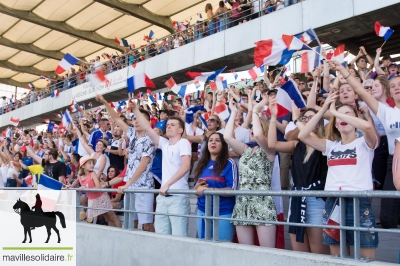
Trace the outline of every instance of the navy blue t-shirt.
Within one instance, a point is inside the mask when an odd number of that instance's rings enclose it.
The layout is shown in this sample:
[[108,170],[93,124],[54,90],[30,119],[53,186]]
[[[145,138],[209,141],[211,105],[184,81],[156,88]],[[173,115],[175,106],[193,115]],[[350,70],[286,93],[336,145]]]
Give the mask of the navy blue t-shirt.
[[[209,188],[224,188],[229,187],[233,190],[237,189],[238,175],[238,170],[235,162],[230,158],[225,168],[219,176],[215,176],[213,168],[217,165],[216,161],[210,160],[205,168],[199,177],[199,179],[205,179],[207,184]],[[232,213],[235,203],[235,197],[220,197],[220,205],[219,214],[228,214]],[[205,212],[205,195],[198,197],[197,207],[200,211]]]

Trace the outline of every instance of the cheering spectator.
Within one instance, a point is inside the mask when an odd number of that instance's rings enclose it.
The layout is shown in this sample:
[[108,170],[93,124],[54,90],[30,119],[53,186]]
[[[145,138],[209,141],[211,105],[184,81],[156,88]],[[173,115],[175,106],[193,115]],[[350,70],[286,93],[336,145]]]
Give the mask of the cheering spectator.
[[[239,184],[240,190],[271,190],[272,171],[275,158],[275,151],[269,148],[266,136],[268,133],[268,122],[264,119],[258,116],[266,103],[266,98],[255,106],[253,112],[253,126],[250,132],[250,142],[245,144],[233,138],[233,127],[237,109],[232,98],[229,104],[231,111],[231,115],[225,129],[224,136],[225,140],[234,151],[241,156],[239,162]],[[265,221],[277,221],[277,216],[274,201],[271,196],[255,196],[241,195],[236,197],[236,203],[233,212],[232,218]],[[253,228],[256,228],[260,246],[275,247],[276,226],[265,223],[252,223],[235,221],[237,235],[239,243],[254,245],[254,241]]]
[[[109,196],[104,192],[92,192],[88,191],[86,194],[88,198],[88,209],[86,217],[89,218],[93,218],[98,216],[103,215],[107,221],[109,226],[113,226],[121,228],[122,226],[120,221],[113,211],[101,210],[95,210],[90,208],[95,208],[112,209],[112,205]],[[94,167],[96,163],[96,159],[92,157],[86,156],[80,159],[80,165],[78,175],[78,179],[75,180],[71,185],[67,185],[67,187],[76,187],[79,183],[81,187],[88,188],[100,188],[100,181],[94,170]]]
[[[199,195],[197,204],[198,208],[197,216],[205,216],[205,197],[202,192],[205,190],[234,190],[237,186],[237,169],[236,164],[229,156],[228,146],[221,133],[214,132],[207,138],[207,144],[199,161],[194,174],[195,182],[196,182],[195,189]],[[225,197],[220,197],[219,212],[219,216],[225,218],[231,218],[235,202],[235,197]],[[235,230],[234,226],[228,221],[221,220],[219,223],[219,240],[232,242],[234,236]],[[197,218],[198,237],[201,239],[205,239],[205,220]]]

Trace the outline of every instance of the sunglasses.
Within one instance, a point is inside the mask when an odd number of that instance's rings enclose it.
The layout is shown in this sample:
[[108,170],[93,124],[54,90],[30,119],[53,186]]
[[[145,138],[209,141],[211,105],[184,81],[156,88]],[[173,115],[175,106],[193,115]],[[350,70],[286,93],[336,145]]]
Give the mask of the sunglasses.
[[311,116],[303,116],[298,119],[302,122],[305,122],[311,120],[313,117],[313,115],[309,115]]
[[300,82],[299,85],[305,85],[305,83],[304,82]]
[[368,90],[372,89],[372,86],[364,86],[364,89]]
[[311,88],[313,85],[314,84],[311,83],[307,84],[307,86]]
[[217,121],[216,119],[212,118],[208,120],[208,122],[213,123]]

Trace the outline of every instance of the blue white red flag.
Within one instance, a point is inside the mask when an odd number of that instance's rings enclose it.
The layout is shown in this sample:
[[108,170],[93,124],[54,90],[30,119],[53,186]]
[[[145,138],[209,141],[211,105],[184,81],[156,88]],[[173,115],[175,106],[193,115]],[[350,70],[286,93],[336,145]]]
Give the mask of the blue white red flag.
[[248,72],[254,81],[261,75],[264,73],[264,65],[263,65],[259,67],[254,66],[256,67],[251,68]]
[[271,39],[267,40],[264,40],[257,42],[254,52],[254,61],[256,66],[259,67],[263,65],[269,65],[273,66],[278,64],[285,65],[289,62],[292,56],[295,51],[288,50],[283,40],[281,39]]
[[115,43],[120,46],[127,47],[129,47],[128,41],[126,39],[120,38],[115,38]]
[[62,183],[56,180],[55,179],[44,174],[40,174],[40,176],[37,191],[40,196],[42,203],[42,209],[45,211],[54,211],[55,207],[61,191],[62,185]]
[[135,69],[133,66],[128,68],[128,74],[127,85],[128,93],[129,93],[139,88],[145,87],[150,88],[154,88],[156,87],[152,80],[144,73],[135,73]]
[[203,82],[216,81],[216,80],[218,76],[226,67],[210,72],[189,72],[191,71],[186,72],[186,76],[190,77],[189,78]]
[[181,86],[177,85],[173,78],[172,77],[166,81],[165,84],[169,89],[170,89],[176,94],[184,98],[187,86],[188,85],[183,85]]
[[66,71],[67,71],[74,65],[79,61],[79,59],[68,53],[64,56],[64,57],[60,62],[55,71],[57,74],[61,74]]
[[383,37],[386,42],[389,38],[390,38],[394,31],[389,27],[385,27],[383,26],[377,21],[376,23],[375,21],[375,26],[374,26],[376,34],[381,37]]

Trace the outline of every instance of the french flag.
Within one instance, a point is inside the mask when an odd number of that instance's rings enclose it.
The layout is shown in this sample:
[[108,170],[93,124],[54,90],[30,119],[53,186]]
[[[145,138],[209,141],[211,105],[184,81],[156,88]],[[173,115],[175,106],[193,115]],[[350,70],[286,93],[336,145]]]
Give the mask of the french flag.
[[329,60],[335,60],[341,63],[345,62],[344,61],[345,45],[343,44],[339,46],[333,51],[331,51],[326,54],[326,58]]
[[103,108],[99,107],[95,110],[96,115],[97,114],[98,114],[102,112],[103,110]]
[[290,50],[298,50],[296,51],[303,50],[310,50],[311,48],[299,39],[294,36],[282,34],[282,39],[285,44],[287,49]]
[[318,38],[314,30],[314,29],[311,28],[309,29],[303,33],[296,36],[296,38],[297,38],[304,43],[307,44],[311,43],[313,40],[317,40],[319,42]]
[[41,74],[40,79],[43,79],[47,81],[48,83],[49,81],[49,80],[46,76],[45,74]]
[[154,99],[157,100],[162,100],[163,99],[161,93],[160,92],[158,93],[153,95]]
[[291,60],[292,56],[295,51],[291,51],[287,49],[285,42],[281,39],[274,39],[264,40],[257,42],[254,52],[254,61],[256,66],[259,67],[263,65],[276,65],[278,64],[285,65]]
[[62,115],[60,114],[56,114],[54,115],[58,118],[62,118]]
[[51,94],[51,96],[52,98],[60,96],[59,95],[59,90],[57,89],[58,90],[54,90]]
[[46,211],[54,211],[57,202],[61,191],[62,185],[62,183],[44,174],[40,174],[39,182],[38,184],[37,191],[42,201],[42,209]]
[[301,54],[301,58],[300,63],[301,61],[300,73],[306,73],[311,72],[318,66],[319,66],[321,58],[320,53],[321,55],[321,46],[317,46],[314,51],[305,51],[305,52]]
[[57,74],[61,74],[66,71],[67,71],[74,65],[79,61],[79,59],[68,53],[64,56],[64,57],[60,62],[55,71]]
[[89,102],[88,105],[91,109],[92,107],[92,102]]
[[210,72],[189,72],[191,71],[186,72],[186,76],[187,76],[192,79],[203,82],[215,81],[217,77],[226,67]]
[[170,100],[171,101],[175,100],[175,96],[173,95],[166,95],[164,96],[166,100]]
[[48,132],[54,132],[54,127],[55,123],[52,121],[51,120],[48,124],[48,130],[47,128]]
[[74,105],[78,103],[73,99],[72,101],[71,99],[71,105]]
[[217,80],[219,81],[210,81],[209,84],[212,91],[217,91],[221,90],[228,89],[228,87],[227,80],[221,80],[223,81]]
[[80,111],[83,111],[85,108],[84,104],[83,103],[80,107],[79,105],[77,109]]
[[[277,118],[279,118],[289,114],[292,112],[292,101],[295,101],[294,102],[298,108],[303,108],[307,105],[306,104],[301,95],[297,87],[295,82],[291,79],[286,79],[286,84],[282,85],[280,89],[278,89],[276,99],[277,99],[277,103],[278,111]],[[267,109],[267,115],[271,115],[270,111],[271,110]]]
[[126,39],[120,38],[115,38],[115,40],[114,40],[117,45],[125,47],[129,47],[128,41]]
[[385,41],[386,41],[390,38],[394,31],[389,27],[385,27],[381,25],[378,21],[376,21],[374,26],[376,34],[381,37],[383,37]]
[[134,74],[134,68],[129,66],[128,71],[127,88],[129,93],[139,88],[145,87],[150,88],[154,88],[156,87],[152,80],[144,73],[140,73]]
[[88,79],[92,87],[94,88],[100,84],[104,83],[104,82],[108,81],[104,72],[103,69],[100,68],[95,71],[95,73],[88,75]]
[[151,29],[148,36],[150,40],[154,38],[154,33]]
[[234,71],[236,70],[231,70],[231,73],[233,74],[235,81],[238,77],[238,74]]
[[251,68],[248,72],[254,81],[261,75],[264,73],[264,65],[263,65],[259,67],[254,66],[256,67]]
[[204,90],[200,91],[200,90],[196,92],[196,94],[195,92],[196,98],[200,98],[204,99],[205,97],[205,91]]
[[14,118],[11,116],[9,120],[12,125],[16,127],[17,127],[20,121],[20,119],[18,118]]
[[166,81],[165,84],[169,89],[170,89],[176,94],[184,98],[187,86],[187,85],[178,86],[172,77]]
[[214,111],[219,117],[220,119],[226,121],[224,122],[228,122],[231,112],[229,108],[225,103],[218,104],[220,105],[215,106]]
[[199,117],[205,127],[208,129],[207,121],[208,121],[211,115],[211,113],[210,112],[206,112],[204,113]]
[[197,79],[194,83],[196,89],[199,89],[201,86],[199,81]]
[[156,101],[154,97],[151,93],[151,90],[147,90],[148,97],[154,104]]
[[73,104],[75,105],[71,105],[70,108],[71,112],[73,113],[78,111],[78,104]]
[[35,87],[33,83],[31,81],[29,84],[28,82],[27,88],[30,89],[34,88]]
[[107,53],[103,53],[102,55],[103,59],[111,59],[112,57],[112,55],[110,55]]
[[67,128],[70,123],[72,123],[72,118],[68,110],[66,110],[62,118],[61,125],[61,127]]

